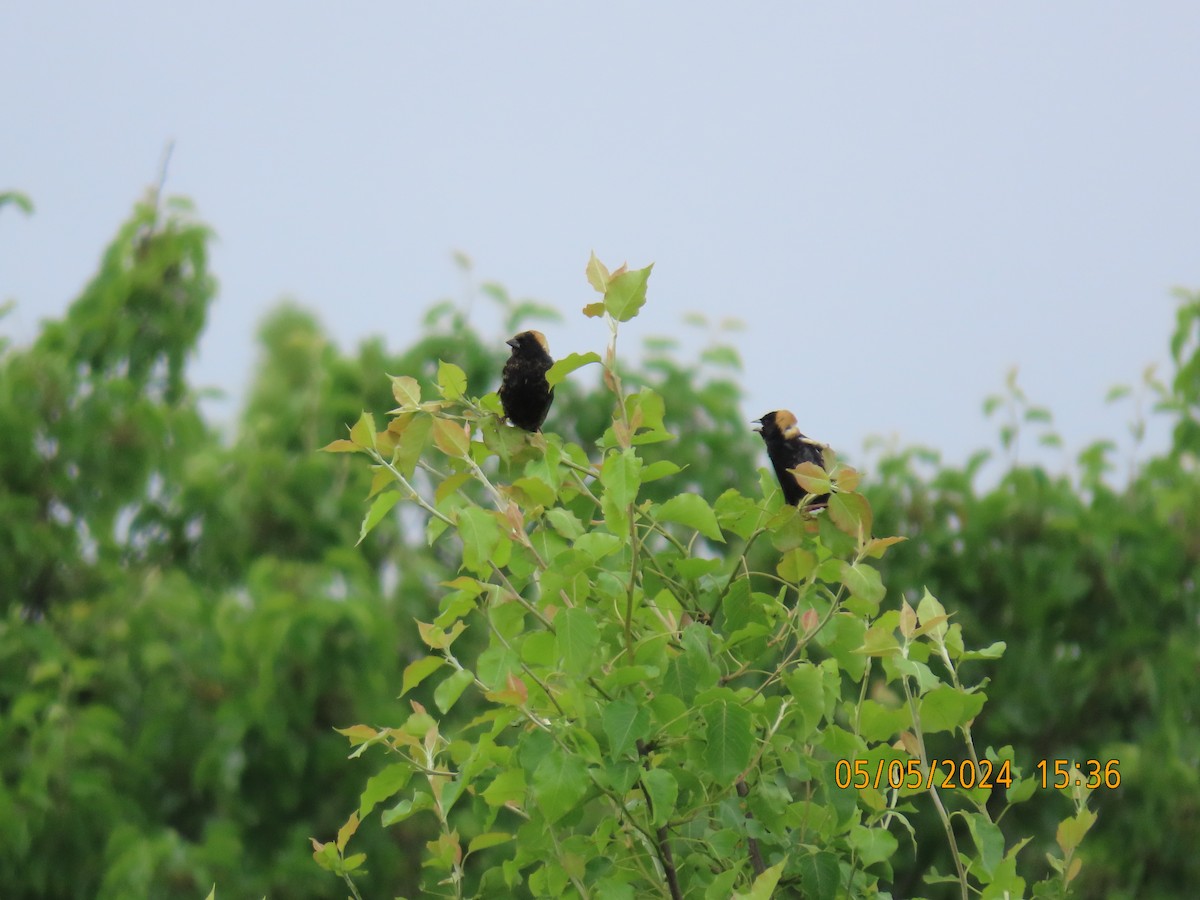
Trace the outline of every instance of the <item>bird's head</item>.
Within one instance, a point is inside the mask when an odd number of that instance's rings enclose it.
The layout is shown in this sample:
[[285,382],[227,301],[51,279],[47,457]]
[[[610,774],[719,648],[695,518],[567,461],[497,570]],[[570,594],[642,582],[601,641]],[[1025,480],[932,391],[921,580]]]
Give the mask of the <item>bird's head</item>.
[[754,430],[762,435],[765,439],[778,435],[785,439],[790,439],[802,437],[795,414],[787,410],[777,410],[765,414],[753,423],[758,426]]
[[536,330],[527,330],[516,335],[505,343],[512,348],[514,353],[523,352],[539,352],[549,354],[548,343],[543,333]]

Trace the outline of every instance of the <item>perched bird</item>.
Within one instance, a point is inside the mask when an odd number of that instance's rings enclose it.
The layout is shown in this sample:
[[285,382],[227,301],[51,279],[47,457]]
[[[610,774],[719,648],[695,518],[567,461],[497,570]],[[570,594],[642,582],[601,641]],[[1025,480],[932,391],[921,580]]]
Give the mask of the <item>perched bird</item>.
[[549,352],[545,336],[540,331],[530,330],[518,334],[506,342],[513,350],[504,367],[499,395],[505,416],[512,424],[531,432],[539,432],[553,400],[554,391],[545,378],[554,361]]
[[[795,415],[785,409],[767,413],[754,423],[760,426],[754,429],[761,434],[787,504],[798,505],[806,493],[789,470],[805,462],[811,462],[823,468],[824,464],[821,446],[801,433]],[[827,504],[828,493],[814,497],[808,508],[821,508]]]

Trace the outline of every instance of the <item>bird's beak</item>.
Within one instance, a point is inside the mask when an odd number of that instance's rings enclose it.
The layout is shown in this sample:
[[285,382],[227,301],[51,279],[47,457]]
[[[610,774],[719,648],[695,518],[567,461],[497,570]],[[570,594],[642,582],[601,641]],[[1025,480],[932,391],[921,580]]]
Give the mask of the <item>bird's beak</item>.
[[755,426],[752,430],[757,433],[762,433],[762,420],[760,419],[758,420],[752,420],[751,424]]
[[515,337],[506,341],[505,343],[512,348],[516,349],[517,344],[517,340]]

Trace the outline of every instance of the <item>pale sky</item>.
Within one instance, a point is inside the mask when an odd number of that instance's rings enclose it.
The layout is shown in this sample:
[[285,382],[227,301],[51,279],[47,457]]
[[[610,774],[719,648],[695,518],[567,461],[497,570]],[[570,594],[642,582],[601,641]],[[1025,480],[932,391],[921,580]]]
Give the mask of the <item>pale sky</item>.
[[[1031,399],[1052,408],[1071,455],[1098,436],[1121,439],[1132,410],[1103,405],[1109,385],[1137,381],[1147,363],[1165,363],[1176,286],[1200,286],[1200,3],[1041,2],[840,4],[576,3],[116,3],[9,3],[0,8],[0,187],[30,194],[36,215],[0,214],[0,297],[18,301],[0,332],[26,342],[42,318],[60,314],[95,268],[104,245],[156,175],[164,144],[176,142],[166,188],[190,196],[219,237],[211,261],[221,286],[191,379],[231,395],[214,413],[229,419],[253,366],[256,322],[285,295],[315,310],[344,347],[380,331],[397,350],[414,338],[420,313],[436,299],[466,294],[451,254],[459,249],[474,259],[476,275],[562,309],[566,323],[545,328],[556,355],[602,347],[605,329],[577,313],[592,298],[582,271],[591,249],[610,264],[655,265],[646,313],[629,326],[625,346],[674,330],[685,312],[739,316],[748,327],[731,338],[744,356],[747,420],[782,406],[796,411],[804,431],[855,456],[872,433],[937,447],[955,462],[996,440],[979,407],[1014,364]],[[475,308],[488,332],[495,326],[481,298]]]

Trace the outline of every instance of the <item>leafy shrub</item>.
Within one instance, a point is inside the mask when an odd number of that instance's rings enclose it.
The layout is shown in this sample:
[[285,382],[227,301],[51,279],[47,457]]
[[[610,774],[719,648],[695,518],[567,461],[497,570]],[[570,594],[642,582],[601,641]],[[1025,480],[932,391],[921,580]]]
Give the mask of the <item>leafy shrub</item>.
[[[998,823],[1004,811],[1035,796],[1035,775],[1015,764],[1011,746],[975,748],[973,724],[985,705],[984,681],[963,681],[967,663],[999,658],[1003,643],[969,651],[959,626],[933,596],[889,604],[875,561],[903,538],[872,536],[872,513],[855,470],[827,454],[827,472],[810,464],[797,472],[810,494],[832,493],[826,515],[784,506],[774,476],[760,469],[761,501],[730,487],[718,496],[647,488],[687,481],[671,453],[648,454],[671,441],[663,395],[649,387],[627,392],[615,357],[617,330],[644,305],[650,269],[609,271],[593,257],[587,276],[602,298],[583,310],[610,327],[608,350],[560,359],[548,377],[557,384],[579,367],[600,362],[613,413],[592,456],[556,433],[530,435],[504,424],[495,394],[472,398],[462,368],[440,361],[432,398],[407,374],[391,378],[396,405],[383,431],[369,412],[327,451],[367,456],[374,476],[364,536],[403,501],[421,509],[428,543],[459,548],[459,574],[443,583],[436,610],[415,625],[427,652],[407,665],[401,682],[410,713],[394,726],[345,728],[356,756],[379,746],[387,764],[368,781],[358,808],[330,843],[314,841],[315,859],[350,885],[368,854],[347,851],[363,819],[379,807],[385,828],[421,816],[435,828],[422,859],[426,892],[455,896],[754,896],[786,888],[814,898],[880,895],[897,877],[893,863],[901,844],[948,843],[953,870],[927,879],[988,897],[1024,894],[1015,856],[1027,841],[1006,837]],[[1060,894],[1080,870],[1075,849],[1095,818],[1081,789],[1060,831],[1055,873],[1034,888],[1041,896]],[[924,803],[936,810],[941,834],[916,832],[911,815]],[[752,567],[749,551],[757,542],[772,547],[768,568]]]

